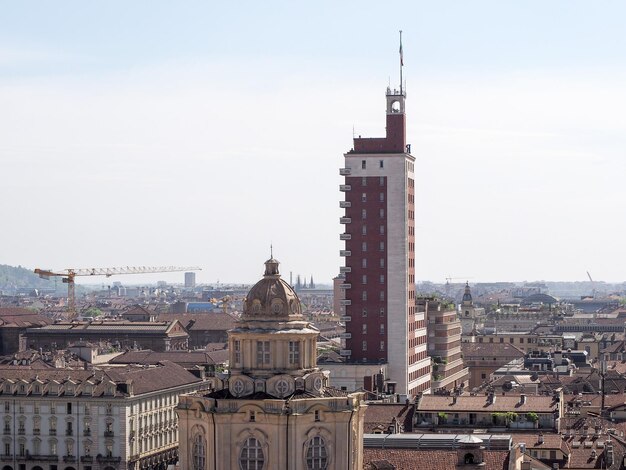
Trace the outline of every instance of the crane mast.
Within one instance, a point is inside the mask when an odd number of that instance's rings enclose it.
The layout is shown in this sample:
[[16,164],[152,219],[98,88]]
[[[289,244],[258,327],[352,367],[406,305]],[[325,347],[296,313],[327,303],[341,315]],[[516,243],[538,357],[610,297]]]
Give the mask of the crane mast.
[[62,277],[62,282],[68,285],[68,316],[71,320],[76,317],[75,286],[75,276],[102,276],[109,277],[115,275],[140,274],[187,271],[197,271],[202,269],[197,267],[160,266],[156,267],[150,267],[142,266],[140,267],[124,267],[102,268],[70,268],[58,271],[55,271],[37,268],[33,271],[41,278],[48,279],[52,277]]

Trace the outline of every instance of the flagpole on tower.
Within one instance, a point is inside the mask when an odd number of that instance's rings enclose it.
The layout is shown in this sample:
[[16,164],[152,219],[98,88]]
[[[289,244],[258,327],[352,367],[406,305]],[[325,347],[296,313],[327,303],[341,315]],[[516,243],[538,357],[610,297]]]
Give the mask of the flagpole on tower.
[[400,93],[402,96],[403,92],[403,57],[402,36],[402,30],[399,31],[400,37],[400,45],[399,49],[400,59]]

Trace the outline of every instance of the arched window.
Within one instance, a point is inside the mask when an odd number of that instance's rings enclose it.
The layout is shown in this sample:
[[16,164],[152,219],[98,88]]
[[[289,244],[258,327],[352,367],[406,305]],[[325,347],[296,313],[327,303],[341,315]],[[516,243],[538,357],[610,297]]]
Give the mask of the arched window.
[[195,437],[193,445],[192,454],[193,470],[205,470],[206,450],[204,436],[199,434]]
[[328,463],[328,459],[326,447],[323,438],[319,436],[314,436],[309,442],[306,457],[307,470],[326,470]]
[[264,467],[264,454],[260,443],[257,439],[250,437],[245,441],[240,454],[239,465],[241,470],[262,470]]

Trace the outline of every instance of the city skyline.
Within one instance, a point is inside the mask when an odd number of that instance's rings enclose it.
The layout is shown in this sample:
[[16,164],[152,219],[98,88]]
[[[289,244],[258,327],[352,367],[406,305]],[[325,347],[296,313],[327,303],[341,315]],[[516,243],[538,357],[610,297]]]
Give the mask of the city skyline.
[[[416,280],[444,282],[446,277],[483,281],[586,280],[624,281],[616,261],[626,254],[619,236],[626,226],[621,216],[626,200],[619,176],[625,172],[626,122],[620,112],[626,102],[622,84],[626,76],[620,20],[626,8],[618,3],[592,9],[584,1],[503,5],[497,2],[474,2],[470,5],[397,4],[400,15],[381,21],[384,10],[373,3],[319,4],[298,7],[278,2],[237,7],[191,3],[173,6],[163,2],[109,3],[108,8],[76,2],[40,6],[34,11],[7,1],[0,24],[0,163],[4,177],[0,192],[4,231],[0,231],[1,263],[54,269],[169,264],[202,266],[197,282],[252,282],[259,277],[259,262],[268,257],[270,243],[284,270],[327,284],[340,271],[340,192],[342,155],[351,148],[353,135],[384,136],[381,100],[388,84],[398,87],[398,30],[402,28],[407,89],[407,136],[416,160]],[[111,279],[130,283],[182,279],[181,274]],[[281,208],[263,204],[278,193],[284,202]]]

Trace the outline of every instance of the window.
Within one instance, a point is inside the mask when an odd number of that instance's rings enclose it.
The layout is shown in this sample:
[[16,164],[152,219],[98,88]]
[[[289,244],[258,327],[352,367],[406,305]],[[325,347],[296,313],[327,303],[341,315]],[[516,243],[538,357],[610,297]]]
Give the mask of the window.
[[385,275],[380,275],[380,279],[379,280],[381,284],[384,284],[385,282]]
[[193,441],[193,449],[191,450],[193,470],[204,470],[206,463],[206,448],[204,444],[204,437],[199,433]]
[[319,410],[315,410],[314,413],[314,420],[317,422],[321,421],[320,420],[320,412]]
[[367,291],[363,291],[362,294],[362,300],[365,301],[367,300]]
[[362,267],[363,268],[367,268],[367,260],[366,258],[362,258],[362,263],[361,261]]
[[362,169],[366,169],[366,160],[362,160],[361,165]]
[[381,268],[384,268],[385,266],[385,258],[380,258],[380,263],[379,263]]
[[361,181],[361,185],[363,186],[367,186],[367,179],[366,177],[362,177]]
[[504,338],[500,338],[499,341],[501,343],[503,343],[504,342]]
[[362,235],[366,235],[367,233],[367,229],[366,225],[362,225]]
[[264,456],[262,448],[258,440],[252,437],[246,439],[241,450],[239,461],[239,466],[241,470],[262,470],[264,465]]
[[366,219],[367,217],[367,213],[366,209],[362,209],[361,213],[361,217],[362,219]]
[[385,199],[385,194],[384,192],[380,192],[379,194],[379,198],[380,202],[383,202]]
[[365,317],[367,317],[367,308],[363,308],[362,312],[362,316]]
[[68,414],[72,414],[72,403],[67,403],[66,409],[67,413]]
[[24,455],[25,457],[26,450],[25,446],[25,442],[21,441],[20,443],[19,441],[19,456],[23,457]]
[[362,334],[367,334],[367,324],[363,324],[362,327]]
[[384,162],[383,160],[379,160],[379,168],[382,168],[380,169],[384,168]]
[[57,453],[57,442],[56,440],[52,440],[49,442],[50,454],[52,455],[56,455]]
[[234,359],[235,363],[240,363],[241,361],[241,345],[240,340],[235,340],[234,343]]
[[255,411],[251,411],[249,417],[249,421],[252,422],[256,422],[256,416]]
[[385,177],[381,176],[379,178],[379,184],[380,186],[384,186],[385,182]]
[[34,439],[36,440],[33,440],[33,454],[36,455],[40,455],[40,442],[38,439]]
[[383,323],[381,323],[379,328],[380,334],[385,334],[385,324]]
[[270,345],[269,341],[257,341],[257,364],[259,365],[270,364]]
[[379,244],[379,249],[380,251],[384,251],[385,249],[385,242],[383,241],[382,240]]
[[385,315],[385,311],[384,307],[382,308],[380,308],[379,316],[382,317],[386,316]]
[[384,301],[385,299],[385,293],[384,291],[380,291],[380,296],[379,294],[380,300],[380,301]]
[[300,343],[297,341],[290,341],[289,344],[289,360],[290,364],[295,365],[299,364],[300,360]]
[[379,214],[380,218],[384,218],[385,216],[385,211],[382,207],[379,211]]
[[379,228],[379,232],[382,236],[385,232],[385,227],[384,225],[380,225]]
[[10,456],[11,454],[11,446],[9,442],[5,442],[4,447],[5,452],[5,456]]
[[328,464],[328,460],[326,447],[323,438],[319,436],[315,436],[309,441],[306,456],[306,462],[307,470],[325,470]]
[[380,341],[380,351],[384,351],[385,349],[385,341]]
[[5,413],[9,413],[10,411],[10,404],[7,400],[4,404],[4,409]]
[[362,193],[361,200],[363,202],[367,202],[367,195],[366,193]]
[[362,341],[362,351],[367,351],[367,341]]
[[362,251],[365,252],[367,251],[367,242],[362,242]]
[[367,284],[367,275],[362,275],[362,284]]

